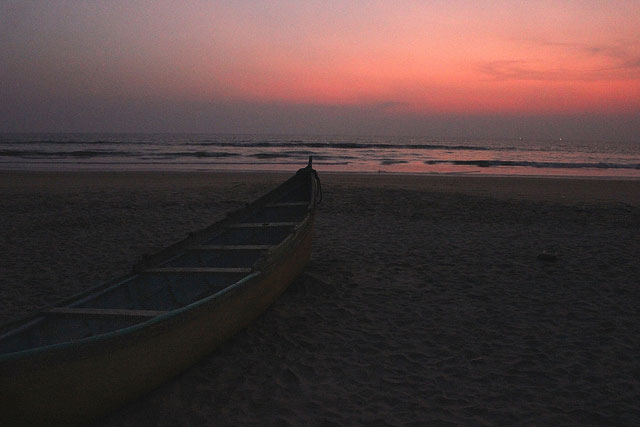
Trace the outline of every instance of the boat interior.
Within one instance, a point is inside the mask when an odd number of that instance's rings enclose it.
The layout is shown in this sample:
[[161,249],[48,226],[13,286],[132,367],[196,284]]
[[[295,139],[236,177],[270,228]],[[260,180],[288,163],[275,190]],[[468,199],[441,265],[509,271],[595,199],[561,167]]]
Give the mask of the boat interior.
[[103,289],[99,289],[65,305],[53,307],[43,310],[20,325],[0,336],[0,355],[100,335],[141,323],[214,294],[249,275],[257,261],[268,251],[283,242],[307,216],[312,195],[308,180],[292,179],[277,189],[260,204],[229,217],[231,221],[225,222],[222,227],[213,229],[208,236],[196,245],[188,246],[170,258],[157,265],[139,272]]

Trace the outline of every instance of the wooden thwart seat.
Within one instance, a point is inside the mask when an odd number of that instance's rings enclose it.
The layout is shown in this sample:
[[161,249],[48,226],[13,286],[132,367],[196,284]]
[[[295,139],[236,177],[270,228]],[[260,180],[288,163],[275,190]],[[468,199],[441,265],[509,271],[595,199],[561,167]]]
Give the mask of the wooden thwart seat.
[[229,225],[230,228],[251,228],[272,227],[276,227],[295,226],[299,223],[296,222],[266,222],[262,223],[240,223]]
[[307,201],[303,201],[299,202],[283,202],[268,204],[264,206],[268,208],[281,207],[289,207],[302,206],[306,206],[310,203]]
[[231,251],[236,250],[267,250],[276,246],[274,245],[199,245],[187,248],[187,250],[202,251],[227,250]]
[[144,273],[221,273],[226,274],[245,273],[249,273],[252,271],[251,268],[218,268],[196,267],[165,267],[161,268],[155,268],[144,270]]
[[168,311],[152,310],[141,310],[119,309],[104,309],[88,308],[66,307],[52,307],[41,311],[45,314],[77,314],[84,315],[107,316],[143,317],[156,317],[166,313]]

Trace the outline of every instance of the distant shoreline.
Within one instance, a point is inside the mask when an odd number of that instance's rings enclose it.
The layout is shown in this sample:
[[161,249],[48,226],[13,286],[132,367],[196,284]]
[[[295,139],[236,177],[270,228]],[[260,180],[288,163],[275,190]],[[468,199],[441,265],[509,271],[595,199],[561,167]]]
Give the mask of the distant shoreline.
[[[640,176],[586,175],[540,174],[507,174],[464,172],[414,172],[392,171],[346,171],[324,170],[318,166],[314,167],[323,175],[343,176],[385,176],[450,177],[521,179],[545,179],[599,181],[640,181]],[[67,169],[61,168],[25,169],[7,168],[0,164],[0,174],[81,174],[85,173],[120,174],[251,174],[286,175],[298,169],[296,165],[289,169],[275,170],[249,169],[185,169],[173,168],[165,170],[153,169],[115,169],[107,168]],[[302,163],[299,167],[303,167]]]
[[[330,172],[319,170],[324,187],[343,186],[369,188],[394,188],[425,192],[454,193],[510,199],[586,203],[607,201],[640,205],[640,179],[621,177],[530,176],[462,174],[390,173],[360,172]],[[296,169],[289,171],[254,171],[250,170],[232,171],[124,171],[100,170],[78,171],[59,170],[45,171],[7,171],[0,169],[0,190],[16,187],[47,188],[56,192],[65,190],[66,186],[99,187],[112,191],[129,186],[155,188],[159,186],[175,187],[201,185],[214,182],[218,185],[242,181],[253,182],[275,182],[282,177],[290,176]]]

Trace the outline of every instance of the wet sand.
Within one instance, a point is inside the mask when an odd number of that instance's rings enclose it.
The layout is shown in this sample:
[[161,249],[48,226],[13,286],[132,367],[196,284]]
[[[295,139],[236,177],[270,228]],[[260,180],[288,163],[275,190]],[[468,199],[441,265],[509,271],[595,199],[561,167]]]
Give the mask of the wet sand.
[[[323,177],[324,201],[318,212],[313,258],[305,273],[263,316],[213,354],[153,392],[98,421],[101,426],[131,425],[364,424],[636,424],[640,423],[640,261],[640,181],[327,174]],[[280,174],[90,173],[0,173],[1,259],[0,278],[0,321],[7,321],[129,270],[136,260],[222,217],[226,211],[242,206],[287,177]],[[544,252],[556,254],[555,262],[537,259]]]

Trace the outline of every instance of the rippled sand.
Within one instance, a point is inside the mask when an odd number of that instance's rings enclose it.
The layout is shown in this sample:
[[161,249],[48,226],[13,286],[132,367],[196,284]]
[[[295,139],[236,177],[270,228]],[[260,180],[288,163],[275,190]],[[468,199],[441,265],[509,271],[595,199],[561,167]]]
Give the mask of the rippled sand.
[[[174,380],[99,421],[99,425],[161,425],[334,424],[338,425],[459,424],[640,424],[640,370],[637,357],[640,346],[640,182],[373,175],[325,175],[325,199],[317,217],[314,253],[306,273],[259,319],[217,351]],[[138,257],[173,242],[260,195],[286,177],[274,174],[2,174],[0,209],[5,224],[0,233],[2,253],[0,318],[5,321],[126,271]],[[557,255],[555,262],[537,259],[543,251]]]

